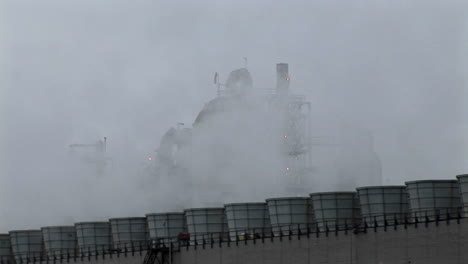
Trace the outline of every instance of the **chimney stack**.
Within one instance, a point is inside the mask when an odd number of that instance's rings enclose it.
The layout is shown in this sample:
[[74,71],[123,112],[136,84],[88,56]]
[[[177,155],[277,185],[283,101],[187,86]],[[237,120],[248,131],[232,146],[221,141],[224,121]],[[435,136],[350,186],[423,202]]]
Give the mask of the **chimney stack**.
[[288,72],[288,64],[286,63],[279,63],[276,65],[277,77],[277,85],[276,90],[277,94],[282,95],[287,95],[289,90],[289,84],[290,80]]

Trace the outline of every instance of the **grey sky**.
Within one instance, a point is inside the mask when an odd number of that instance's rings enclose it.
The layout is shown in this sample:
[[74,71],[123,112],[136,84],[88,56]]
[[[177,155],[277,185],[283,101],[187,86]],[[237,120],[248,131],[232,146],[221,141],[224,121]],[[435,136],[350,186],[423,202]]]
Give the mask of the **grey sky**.
[[[64,157],[67,144],[92,142],[104,136],[109,137],[109,150],[122,170],[100,205],[109,207],[102,215],[114,215],[119,203],[127,205],[126,214],[139,214],[152,207],[149,203],[137,208],[132,204],[145,203],[145,196],[138,194],[136,171],[155,148],[166,129],[179,122],[191,124],[204,103],[216,95],[212,82],[214,71],[220,72],[223,81],[231,70],[243,66],[243,57],[248,57],[248,66],[257,88],[274,87],[276,62],[289,62],[292,79],[291,88],[298,93],[306,94],[311,101],[317,118],[350,120],[368,127],[374,133],[376,150],[381,157],[385,183],[400,184],[405,180],[431,178],[449,178],[468,170],[466,96],[466,85],[468,30],[467,6],[461,1],[274,1],[184,1],[63,0],[45,1],[0,0],[2,18],[0,30],[1,121],[0,218],[0,232],[15,228],[30,228],[53,223],[50,219],[73,215],[73,206],[86,199],[86,192],[73,187],[92,183],[66,174]],[[35,222],[21,220],[29,217],[36,217]]]

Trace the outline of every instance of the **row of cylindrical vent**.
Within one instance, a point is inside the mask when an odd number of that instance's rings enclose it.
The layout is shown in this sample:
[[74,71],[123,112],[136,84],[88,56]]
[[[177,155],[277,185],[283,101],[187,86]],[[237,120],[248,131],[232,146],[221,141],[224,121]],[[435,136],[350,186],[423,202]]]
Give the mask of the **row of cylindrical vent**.
[[44,256],[52,258],[59,256],[72,256],[78,254],[88,255],[92,252],[109,252],[126,248],[145,247],[149,239],[162,239],[166,241],[177,238],[181,234],[189,233],[191,241],[206,241],[219,240],[221,235],[234,239],[271,234],[275,235],[313,228],[323,231],[356,226],[363,222],[371,226],[378,222],[400,222],[408,218],[424,218],[454,214],[462,207],[468,216],[468,174],[457,176],[458,180],[429,180],[406,182],[406,186],[381,186],[357,188],[357,192],[335,192],[313,193],[308,197],[267,198],[266,203],[236,203],[217,208],[196,208],[188,209],[183,212],[148,214],[144,217],[114,218],[106,222],[85,222],[77,223],[73,226],[60,226],[44,227],[40,230],[26,230],[12,231],[8,234],[0,234],[0,258],[7,259],[25,260]]

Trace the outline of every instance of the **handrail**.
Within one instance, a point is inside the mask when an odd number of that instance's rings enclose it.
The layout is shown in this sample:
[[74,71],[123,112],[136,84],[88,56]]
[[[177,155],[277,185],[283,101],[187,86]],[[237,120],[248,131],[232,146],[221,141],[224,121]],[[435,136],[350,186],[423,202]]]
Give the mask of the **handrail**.
[[[237,244],[241,241],[245,243],[249,240],[256,241],[257,239],[263,241],[267,238],[272,239],[275,237],[281,238],[286,237],[290,239],[292,235],[299,236],[305,235],[308,237],[313,234],[319,237],[322,232],[327,236],[334,233],[336,236],[339,231],[345,231],[346,235],[351,230],[354,234],[361,233],[365,233],[370,229],[376,230],[379,227],[383,227],[385,231],[387,227],[408,226],[412,225],[416,227],[420,224],[428,225],[430,223],[437,223],[455,221],[459,223],[461,219],[467,219],[468,215],[465,215],[462,207],[458,208],[450,208],[420,211],[397,214],[390,214],[372,215],[368,217],[362,217],[359,224],[352,223],[351,219],[342,221],[340,225],[336,223],[338,219],[329,219],[330,221],[320,221],[326,227],[323,231],[319,229],[316,221],[306,224],[273,225],[265,228],[233,229],[222,232],[195,234],[190,234],[190,239],[186,240],[181,240],[176,237],[155,239],[144,241],[138,241],[130,242],[130,248],[127,247],[115,249],[112,245],[106,245],[77,249],[62,250],[66,253],[54,255],[52,258],[46,254],[18,255],[11,257],[17,259],[16,264],[23,264],[40,262],[53,263],[59,260],[66,260],[66,261],[86,258],[89,260],[93,257],[112,258],[113,256],[119,258],[121,254],[126,255],[139,253],[141,256],[143,251],[147,251],[156,246],[160,247],[161,245],[178,250],[182,247],[214,245],[216,243],[228,243],[228,245],[233,242]],[[2,258],[0,264],[14,264],[15,261],[6,260]]]

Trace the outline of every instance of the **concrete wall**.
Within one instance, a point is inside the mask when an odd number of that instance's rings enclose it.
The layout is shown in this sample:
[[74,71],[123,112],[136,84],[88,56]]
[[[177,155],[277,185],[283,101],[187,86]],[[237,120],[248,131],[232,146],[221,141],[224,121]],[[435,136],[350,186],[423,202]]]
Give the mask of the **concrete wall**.
[[396,227],[396,231],[393,227],[373,229],[368,229],[366,233],[357,234],[340,232],[336,235],[332,232],[327,237],[321,232],[319,239],[314,235],[309,238],[303,236],[299,239],[293,236],[291,240],[275,238],[273,242],[266,239],[265,243],[248,241],[248,245],[241,244],[238,246],[232,245],[228,247],[224,245],[220,249],[216,244],[214,249],[195,249],[191,247],[189,251],[181,250],[181,264],[221,263],[226,264],[257,264],[261,263],[276,264],[286,264],[290,263],[305,264],[317,264],[322,263],[339,264],[343,263],[370,264],[443,264],[457,264],[468,263],[468,219],[462,219],[459,225],[456,221],[435,223],[412,225],[406,228],[402,225]]
[[426,264],[437,263],[468,263],[468,220],[464,218],[460,224],[452,220],[448,226],[446,222],[439,223],[438,227],[435,223],[423,224],[419,224],[416,228],[413,224],[406,229],[402,226],[398,226],[396,231],[391,227],[388,228],[386,233],[381,227],[375,232],[372,230],[368,230],[367,234],[360,234],[356,235],[356,243],[357,263],[361,264],[388,263],[428,263]]
[[[456,220],[445,222],[413,225],[392,227],[374,229],[367,229],[366,233],[362,232],[355,234],[351,231],[346,234],[341,231],[337,234],[333,232],[327,235],[320,233],[318,238],[315,234],[311,234],[308,239],[306,235],[270,239],[256,240],[243,241],[219,244],[201,246],[191,246],[173,254],[172,263],[177,264],[279,264],[288,264],[292,263],[303,264],[401,264],[468,264],[468,219],[461,219],[459,224]],[[79,258],[76,263],[103,264],[142,264],[146,252],[136,252],[134,257],[130,252],[126,257],[122,254],[104,259],[100,255],[98,261],[93,258],[89,261],[85,258],[82,262]],[[70,263],[75,262],[71,258]],[[65,259],[62,263],[68,263]]]

